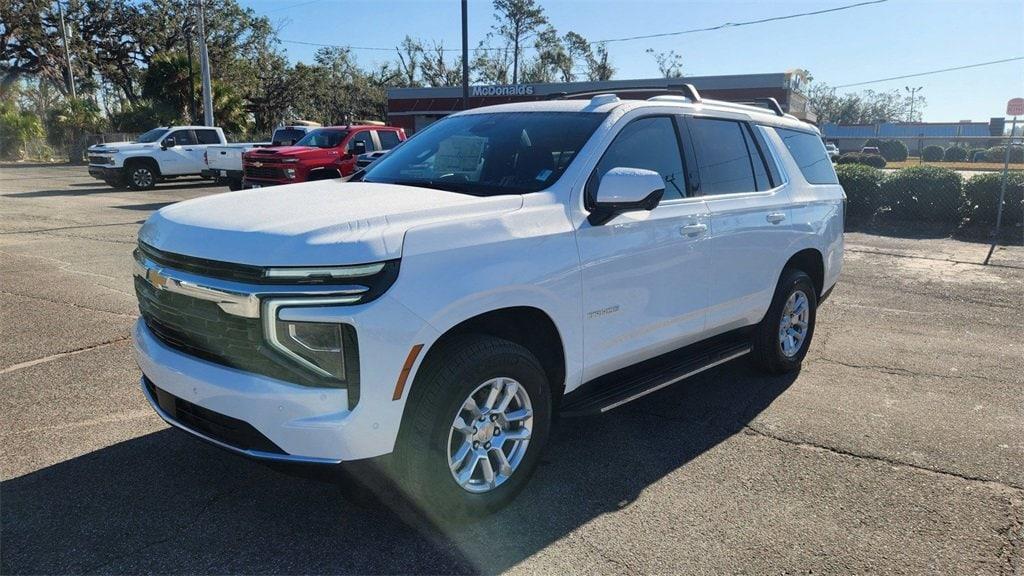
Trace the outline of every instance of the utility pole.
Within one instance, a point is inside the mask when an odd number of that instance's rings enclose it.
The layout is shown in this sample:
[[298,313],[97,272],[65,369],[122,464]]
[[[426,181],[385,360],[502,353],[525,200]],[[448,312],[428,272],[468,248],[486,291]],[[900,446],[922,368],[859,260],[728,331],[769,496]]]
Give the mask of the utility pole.
[[914,114],[914,110],[916,99],[916,93],[924,88],[922,87],[916,87],[912,88],[906,85],[905,90],[910,93],[910,111],[908,121],[913,122],[915,121]]
[[189,113],[193,122],[198,118],[198,113],[196,108],[195,95],[194,74],[193,51],[192,47],[193,43],[193,34],[195,30],[195,26],[191,18],[187,18],[186,25],[184,32],[186,43],[186,49],[188,62],[189,82]]
[[202,86],[202,92],[204,115],[204,126],[214,126],[212,103],[212,95],[209,64],[205,30],[204,0],[198,0],[199,7],[198,12],[198,24]]
[[68,43],[68,36],[67,27],[65,23],[65,19],[62,0],[57,1],[59,11],[60,27],[67,68],[68,82],[69,92],[72,100],[77,99],[74,77],[71,61]]
[[468,41],[468,0],[461,0],[462,32],[462,81],[463,103],[463,109],[469,109],[469,64]]

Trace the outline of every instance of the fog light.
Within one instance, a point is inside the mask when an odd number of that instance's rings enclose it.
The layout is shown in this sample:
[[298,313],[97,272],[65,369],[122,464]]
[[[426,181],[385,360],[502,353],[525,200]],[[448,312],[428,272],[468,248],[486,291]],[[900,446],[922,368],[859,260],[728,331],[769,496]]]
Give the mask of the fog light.
[[296,173],[295,169],[291,168],[285,168],[284,171],[285,177],[289,179],[294,179]]
[[341,325],[332,323],[320,323],[283,321],[278,319],[275,323],[274,344],[294,359],[321,375],[344,381],[346,376],[345,369],[344,349]]

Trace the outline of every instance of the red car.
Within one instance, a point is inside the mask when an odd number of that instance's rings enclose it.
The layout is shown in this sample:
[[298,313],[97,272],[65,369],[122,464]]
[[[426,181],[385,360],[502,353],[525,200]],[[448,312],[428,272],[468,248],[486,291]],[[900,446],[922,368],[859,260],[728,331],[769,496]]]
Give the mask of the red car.
[[390,149],[407,139],[403,128],[375,125],[351,125],[319,128],[309,133],[292,146],[253,149],[243,154],[243,188],[259,187],[349,176],[357,170],[357,158],[360,154]]

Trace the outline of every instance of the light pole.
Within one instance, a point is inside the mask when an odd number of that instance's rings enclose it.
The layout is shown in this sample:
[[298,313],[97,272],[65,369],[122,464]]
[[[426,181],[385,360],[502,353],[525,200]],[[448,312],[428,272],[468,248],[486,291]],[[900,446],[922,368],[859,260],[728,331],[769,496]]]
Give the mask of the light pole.
[[916,99],[916,93],[924,88],[922,87],[912,87],[906,86],[905,89],[910,95],[910,108],[908,122],[915,122],[914,111]]
[[67,68],[69,92],[72,100],[77,100],[74,76],[68,44],[68,31],[65,20],[62,0],[57,1],[58,6],[62,40],[66,64]]
[[205,25],[204,0],[198,0],[198,25],[200,56],[200,63],[202,86],[202,94],[204,113],[204,126],[214,126],[211,84],[209,62],[206,40]]
[[468,4],[467,0],[461,0],[462,34],[462,89],[463,109],[468,109],[469,105],[469,65],[468,42]]

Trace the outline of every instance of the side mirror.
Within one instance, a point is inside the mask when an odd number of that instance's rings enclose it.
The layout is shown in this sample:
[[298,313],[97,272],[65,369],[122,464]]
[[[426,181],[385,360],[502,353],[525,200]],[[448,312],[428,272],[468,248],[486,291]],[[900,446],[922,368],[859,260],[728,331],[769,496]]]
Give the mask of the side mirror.
[[595,200],[588,219],[591,225],[602,225],[620,213],[643,210],[650,211],[656,207],[664,194],[665,184],[660,174],[650,170],[635,168],[616,167],[608,171],[600,180]]
[[174,137],[168,137],[163,140],[161,144],[163,148],[171,148],[176,146],[176,141]]
[[350,153],[356,156],[366,153],[366,145],[365,141],[353,141],[350,146]]

